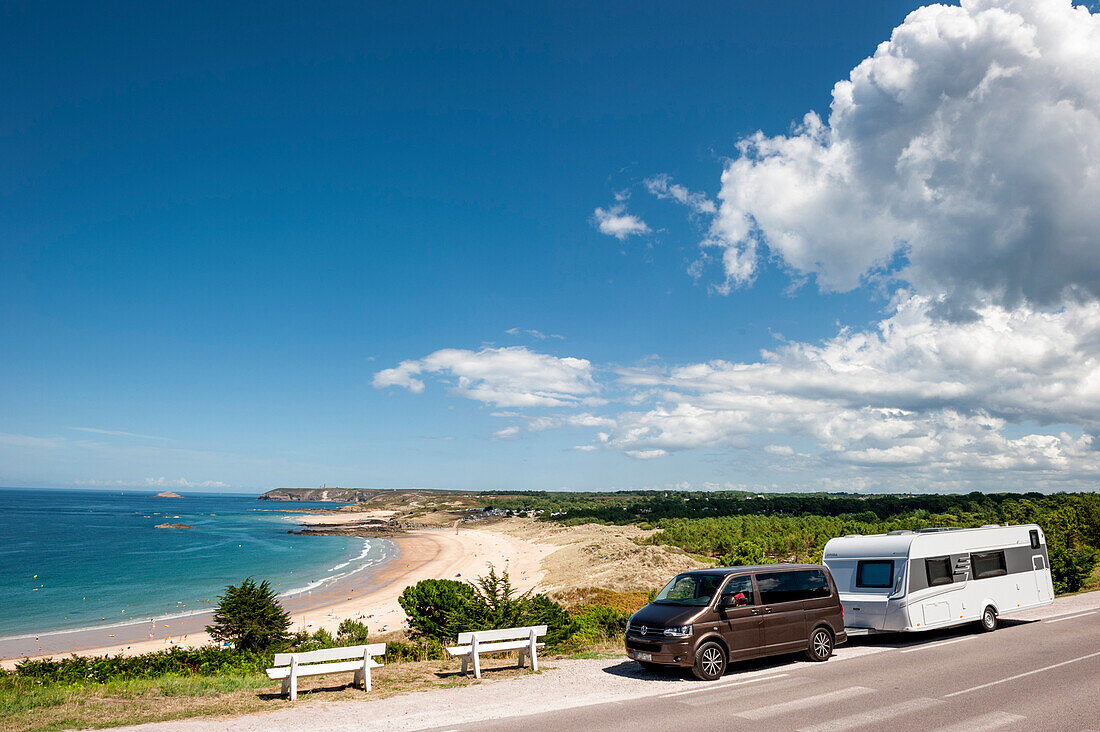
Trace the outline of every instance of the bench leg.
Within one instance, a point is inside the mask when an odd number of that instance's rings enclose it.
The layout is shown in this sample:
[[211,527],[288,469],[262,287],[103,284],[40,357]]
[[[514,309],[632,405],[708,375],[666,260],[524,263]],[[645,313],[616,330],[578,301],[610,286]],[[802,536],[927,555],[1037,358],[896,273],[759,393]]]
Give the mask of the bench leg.
[[467,673],[468,657],[463,655],[461,662],[461,674],[464,675]]
[[523,651],[518,652],[518,667],[523,669],[524,665],[524,660],[525,660]]
[[480,679],[481,677],[481,669],[480,665],[479,654],[475,653],[472,656],[472,662],[475,678]]
[[289,677],[287,677],[282,680],[281,685],[281,694],[286,697],[289,693],[290,685]]
[[363,683],[363,672],[361,669],[355,671],[353,677],[353,686],[357,686]]
[[537,652],[535,639],[533,635],[532,635],[529,654],[530,655],[531,663],[532,670],[537,672],[538,670]]
[[292,674],[289,679],[290,693],[290,701],[296,701],[298,696],[297,689],[297,674]]
[[370,667],[365,667],[362,673],[363,675],[363,686],[364,690],[369,692],[372,688],[372,684],[370,671]]

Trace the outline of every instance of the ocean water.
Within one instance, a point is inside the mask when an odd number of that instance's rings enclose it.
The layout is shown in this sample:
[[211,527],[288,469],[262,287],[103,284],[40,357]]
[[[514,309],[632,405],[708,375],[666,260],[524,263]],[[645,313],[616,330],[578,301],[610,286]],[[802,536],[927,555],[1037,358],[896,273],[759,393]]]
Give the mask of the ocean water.
[[[178,499],[156,497],[149,491],[61,490],[0,489],[0,637],[106,625],[211,609],[227,584],[237,584],[248,576],[269,581],[280,594],[306,590],[318,582],[358,571],[369,571],[392,547],[384,540],[351,537],[301,536],[286,533],[296,525],[281,508],[335,507],[340,505],[260,501],[252,496],[189,493]],[[194,529],[155,529],[161,523],[186,523]]]

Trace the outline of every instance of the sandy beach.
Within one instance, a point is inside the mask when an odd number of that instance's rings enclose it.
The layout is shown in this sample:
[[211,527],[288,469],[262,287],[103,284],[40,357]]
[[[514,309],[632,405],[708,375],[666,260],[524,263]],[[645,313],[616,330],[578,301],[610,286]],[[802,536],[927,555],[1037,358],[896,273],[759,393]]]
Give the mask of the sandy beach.
[[[542,560],[560,546],[526,541],[516,536],[483,528],[476,529],[460,528],[419,529],[390,539],[397,548],[393,555],[379,565],[313,590],[283,599],[284,605],[294,618],[293,630],[315,630],[322,627],[335,631],[342,619],[351,618],[365,622],[373,635],[378,636],[405,628],[406,618],[397,601],[402,589],[422,579],[472,579],[486,572],[488,565],[508,570],[514,585],[522,592],[534,587],[543,579]],[[211,640],[202,628],[210,622],[210,612],[172,619],[15,638],[0,639],[0,664],[10,668],[20,658],[64,655],[75,652],[86,655],[136,654],[178,646],[201,646]],[[373,511],[358,513],[297,516],[301,524],[339,524],[385,517]]]

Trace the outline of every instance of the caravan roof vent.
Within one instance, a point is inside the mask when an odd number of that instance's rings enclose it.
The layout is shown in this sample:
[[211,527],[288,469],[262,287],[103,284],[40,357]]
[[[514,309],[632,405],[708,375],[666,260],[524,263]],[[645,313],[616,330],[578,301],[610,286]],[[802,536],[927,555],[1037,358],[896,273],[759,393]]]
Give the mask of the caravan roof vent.
[[981,527],[983,528],[998,528],[1000,524],[986,524]]
[[856,533],[852,534],[848,534],[843,537],[844,538],[851,538],[860,537],[863,535],[861,534]]
[[910,530],[894,530],[896,531],[891,531],[886,534],[889,536],[904,535],[914,533]]
[[934,527],[932,528],[927,528],[917,529],[915,533],[932,533],[952,531],[957,530],[961,530],[962,527]]

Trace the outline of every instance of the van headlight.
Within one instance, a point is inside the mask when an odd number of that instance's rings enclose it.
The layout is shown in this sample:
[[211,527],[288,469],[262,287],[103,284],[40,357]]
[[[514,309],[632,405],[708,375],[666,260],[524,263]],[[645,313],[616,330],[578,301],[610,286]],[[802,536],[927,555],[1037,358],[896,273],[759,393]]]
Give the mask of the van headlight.
[[667,637],[691,637],[693,630],[693,625],[684,625],[680,626],[668,627],[664,629],[663,634]]

